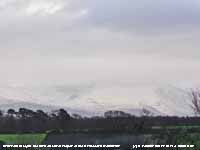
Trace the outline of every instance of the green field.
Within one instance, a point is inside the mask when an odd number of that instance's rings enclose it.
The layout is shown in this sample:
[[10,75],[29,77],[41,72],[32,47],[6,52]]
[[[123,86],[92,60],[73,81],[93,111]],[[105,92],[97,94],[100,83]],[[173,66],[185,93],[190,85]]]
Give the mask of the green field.
[[[195,145],[199,150],[200,146],[200,135],[197,131],[199,131],[200,126],[196,125],[197,126],[190,126],[180,125],[178,126],[155,126],[150,130],[144,132],[146,133],[141,133],[141,135],[145,135],[146,134],[151,135],[150,138],[145,139],[150,142],[148,143],[150,144],[154,143],[155,144],[182,144],[190,144]],[[38,145],[42,144],[42,143],[49,133],[42,133],[44,134],[36,133],[30,133],[28,134],[0,134],[0,141],[4,142],[6,144],[23,144]],[[85,135],[86,136],[91,135],[87,133],[94,133],[92,132],[87,130],[87,132],[85,132],[79,131],[81,135]],[[69,134],[69,136],[75,137],[77,136],[77,133],[70,133],[66,133],[66,137]],[[64,132],[58,132],[54,134],[56,135],[60,133],[60,135],[64,134]],[[99,133],[102,134],[108,134],[109,136],[109,133],[105,133],[100,131]],[[151,132],[154,130],[159,130],[159,132],[154,132],[156,133]],[[175,131],[173,130],[178,130],[174,133],[170,131]],[[192,128],[194,131],[190,132]],[[129,134],[126,135],[129,136]],[[134,137],[134,132],[133,135]]]
[[41,144],[44,139],[46,136],[46,134],[0,134],[0,141],[1,141],[7,144],[37,144],[35,145]]

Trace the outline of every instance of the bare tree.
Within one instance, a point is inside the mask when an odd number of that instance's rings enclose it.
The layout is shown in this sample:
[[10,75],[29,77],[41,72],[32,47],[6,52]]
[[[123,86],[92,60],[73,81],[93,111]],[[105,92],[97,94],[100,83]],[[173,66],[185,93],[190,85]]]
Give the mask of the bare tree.
[[189,93],[189,94],[191,98],[191,102],[192,102],[191,106],[193,110],[196,115],[200,115],[200,90],[196,89],[198,90],[194,90],[192,89]]

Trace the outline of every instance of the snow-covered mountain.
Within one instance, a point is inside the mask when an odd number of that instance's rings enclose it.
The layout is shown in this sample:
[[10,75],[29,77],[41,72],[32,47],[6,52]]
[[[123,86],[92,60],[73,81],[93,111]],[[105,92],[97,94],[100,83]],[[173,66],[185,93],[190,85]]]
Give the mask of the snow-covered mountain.
[[164,86],[166,87],[158,88],[156,91],[157,94],[159,98],[160,99],[156,108],[160,111],[165,113],[166,114],[176,116],[191,116],[195,115],[193,110],[191,106],[192,106],[192,102],[190,93],[190,89],[184,88],[179,88],[175,86]]
[[135,107],[131,104],[121,104],[103,100],[100,99],[91,94],[92,85],[88,85],[84,87],[79,86],[79,87],[58,86],[45,88],[41,87],[22,87],[14,86],[0,87],[0,110],[6,110],[10,108],[18,109],[21,107],[29,108],[34,110],[41,109],[45,111],[50,111],[62,108],[66,109],[69,113],[73,113],[80,114],[84,116],[88,116],[103,115],[104,112],[111,110],[118,110],[126,112],[136,116],[140,116],[146,113],[153,116],[169,115],[180,116],[190,116],[195,115],[191,107],[191,98],[186,89],[180,88],[173,86],[167,86],[159,88],[155,91],[158,97],[158,103],[155,104],[157,105],[143,104]]
[[9,109],[11,108],[15,110],[18,110],[20,108],[25,108],[30,109],[35,111],[38,110],[42,110],[46,112],[49,112],[60,109],[61,108],[65,109],[72,114],[74,113],[79,114],[81,114],[85,116],[89,116],[92,115],[88,112],[83,110],[77,109],[78,110],[64,106],[63,107],[54,105],[50,105],[46,104],[47,105],[41,104],[39,104],[31,102],[27,102],[18,100],[14,100],[1,97],[0,98],[0,110],[5,112]]
[[[40,86],[35,87],[29,86],[31,87],[23,86],[10,86],[0,87],[0,96],[4,97],[0,100],[1,106],[0,104],[0,109],[11,108],[17,109],[23,107],[29,108],[34,110],[37,109],[42,109],[46,111],[50,111],[54,109],[62,108],[66,108],[70,113],[78,113],[82,115],[89,116],[103,115],[105,111],[114,110],[118,110],[125,111],[134,115],[139,116],[143,114],[143,107],[134,107],[134,105],[121,102],[115,103],[118,101],[109,101],[110,97],[103,98],[101,93],[91,93],[94,88],[92,84],[87,85],[83,86],[62,85],[54,86],[48,86],[44,87]],[[157,113],[152,113],[155,114]]]
[[[0,97],[0,101],[1,105],[0,106],[0,110],[5,111],[5,112],[9,109],[11,108],[17,110],[20,108],[27,108],[35,111],[36,110],[42,110],[46,112],[50,112],[62,108],[66,109],[69,113],[74,114],[79,114],[85,116],[90,116],[103,115],[104,112],[93,112],[90,110],[80,109],[76,109],[64,106],[48,105],[39,104],[30,102],[26,102],[17,100],[5,99],[7,98]],[[115,107],[112,108],[115,110],[121,110],[126,112],[135,116],[141,116],[145,115],[144,110],[145,109],[152,113],[148,115],[155,116],[159,116],[164,114],[160,112],[154,108],[153,108],[149,106],[146,106],[142,108],[123,109],[114,109]],[[98,107],[103,107],[103,105],[101,106],[95,106]],[[95,104],[98,105],[100,104]],[[90,103],[89,105],[91,105]]]

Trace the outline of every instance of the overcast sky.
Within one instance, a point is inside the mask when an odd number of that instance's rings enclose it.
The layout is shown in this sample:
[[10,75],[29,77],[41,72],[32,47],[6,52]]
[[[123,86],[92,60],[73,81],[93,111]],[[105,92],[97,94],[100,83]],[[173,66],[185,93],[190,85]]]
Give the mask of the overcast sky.
[[0,0],[0,85],[38,85],[45,86],[62,85],[75,87],[76,85],[84,89],[89,87],[94,90],[92,98],[96,98],[100,95],[105,101],[124,103],[123,102],[134,104],[138,102],[129,99],[142,99],[142,96],[147,96],[148,101],[153,101],[154,97],[151,91],[155,87],[163,86],[171,84],[179,85],[192,84],[199,84],[200,70],[200,46],[199,42],[200,36],[200,4],[199,0]]

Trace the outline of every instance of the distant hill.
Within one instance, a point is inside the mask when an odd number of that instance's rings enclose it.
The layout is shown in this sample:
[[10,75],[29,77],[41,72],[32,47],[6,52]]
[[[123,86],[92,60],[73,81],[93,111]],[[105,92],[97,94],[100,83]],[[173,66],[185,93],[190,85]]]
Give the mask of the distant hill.
[[[17,110],[20,108],[27,108],[35,111],[39,109],[44,111],[46,112],[50,112],[61,108],[61,106],[51,105],[38,104],[38,103],[27,102],[16,100],[9,99],[1,97],[0,96],[0,101],[1,105],[0,106],[0,110],[6,111],[11,108]],[[164,115],[157,110],[149,106],[145,106],[144,108],[131,109],[123,110],[118,110],[121,111],[126,111],[132,115],[137,116],[143,116],[144,114],[144,109],[149,111],[151,116],[153,116]],[[62,108],[67,110],[68,112],[72,114],[74,113],[79,114],[85,116],[93,116],[97,114],[95,112],[93,113],[90,111],[83,110],[70,108],[70,107],[63,106]],[[98,114],[101,115],[103,116],[103,114]]]
[[[0,104],[0,110],[6,110],[10,108],[17,109],[23,107],[35,110],[37,109],[41,109],[48,112],[62,107],[72,114],[73,113],[79,114],[83,116],[103,116],[104,112],[111,110],[117,110],[126,112],[136,116],[141,116],[147,114],[153,116],[161,116],[165,115],[174,116],[193,116],[194,114],[191,108],[191,101],[189,96],[186,90],[181,88],[178,88],[174,86],[165,86],[159,88],[155,91],[158,97],[159,101],[157,105],[153,106],[145,104],[141,105],[137,107],[130,106],[126,104],[120,105],[113,103],[108,103],[104,100],[96,100],[94,96],[89,97],[88,94],[85,98],[83,94],[88,93],[90,86],[86,87],[82,87],[75,90],[65,87],[47,88],[49,89],[37,88],[15,87],[6,87],[0,88]],[[81,91],[85,88],[86,90]]]
[[174,116],[194,116],[194,113],[191,106],[192,104],[191,98],[188,93],[188,89],[178,88],[174,86],[168,86],[164,87],[158,88],[156,92],[160,99],[158,106],[156,108],[162,112],[164,112],[169,115]]
[[[47,105],[34,103],[21,101],[17,100],[8,99],[6,98],[0,97],[0,101],[1,105],[0,106],[0,110],[5,111],[6,111],[11,108],[15,110],[18,110],[20,108],[27,108],[35,111],[36,110],[40,110],[38,109],[45,111],[45,112],[49,112],[60,109],[61,107],[62,106]],[[67,110],[70,113],[74,113],[81,114],[85,116],[89,116],[92,114],[89,114],[89,113],[85,111],[79,110],[74,109],[63,106],[62,108]]]

